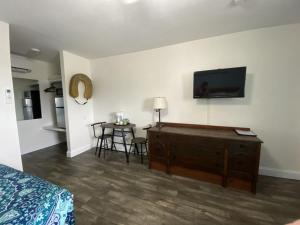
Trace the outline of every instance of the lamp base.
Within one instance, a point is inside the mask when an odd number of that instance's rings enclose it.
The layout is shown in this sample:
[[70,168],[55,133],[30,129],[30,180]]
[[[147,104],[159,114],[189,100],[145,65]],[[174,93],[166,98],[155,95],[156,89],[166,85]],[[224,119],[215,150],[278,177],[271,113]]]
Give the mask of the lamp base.
[[161,109],[157,109],[154,111],[158,112],[159,116],[159,120],[156,124],[155,127],[160,128],[161,128],[165,125],[161,122]]
[[155,127],[159,128],[159,129],[165,126],[163,125],[165,124],[158,122],[157,123]]
[[156,124],[157,129],[158,128],[161,128],[162,127],[161,120],[161,113],[160,115],[161,109],[156,109],[156,113],[157,111],[159,115],[159,120]]

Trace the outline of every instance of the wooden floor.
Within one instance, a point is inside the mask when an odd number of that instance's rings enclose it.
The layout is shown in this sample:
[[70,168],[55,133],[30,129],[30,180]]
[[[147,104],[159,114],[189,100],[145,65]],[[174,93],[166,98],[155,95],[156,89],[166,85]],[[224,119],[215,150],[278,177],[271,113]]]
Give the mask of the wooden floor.
[[262,225],[273,224],[284,224],[300,217],[300,182],[298,181],[260,176],[258,184],[258,193],[255,195],[245,192],[232,189],[224,189],[219,186],[185,178],[167,175],[163,173],[148,170],[146,165],[141,165],[138,159],[131,157],[131,163],[126,166],[124,153],[108,152],[106,160],[95,157],[92,150],[71,159],[65,157],[66,145],[58,145],[23,156],[24,171],[39,176],[64,187],[71,191],[75,195],[76,225],[103,224],[146,225],[179,225],[194,224],[213,225],[223,224],[238,225],[258,224]]

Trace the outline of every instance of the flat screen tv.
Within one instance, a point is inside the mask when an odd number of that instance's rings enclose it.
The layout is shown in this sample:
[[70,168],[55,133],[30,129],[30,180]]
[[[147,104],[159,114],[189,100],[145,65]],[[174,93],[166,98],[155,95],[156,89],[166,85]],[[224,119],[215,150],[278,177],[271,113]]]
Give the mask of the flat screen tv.
[[199,71],[194,73],[194,85],[193,94],[194,98],[240,98],[245,97],[244,88],[245,90],[246,67],[239,67],[235,68],[231,68],[212,70],[203,71]]

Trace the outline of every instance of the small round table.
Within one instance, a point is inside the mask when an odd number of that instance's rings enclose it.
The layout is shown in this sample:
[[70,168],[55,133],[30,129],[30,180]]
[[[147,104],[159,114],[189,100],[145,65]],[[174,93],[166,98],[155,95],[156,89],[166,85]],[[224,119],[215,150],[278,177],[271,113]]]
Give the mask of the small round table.
[[129,163],[129,154],[127,150],[127,146],[125,138],[125,134],[124,130],[126,129],[130,130],[131,133],[133,138],[135,138],[134,129],[136,126],[135,124],[130,123],[126,125],[118,125],[114,123],[104,123],[101,125],[102,129],[102,135],[100,145],[100,150],[99,155],[101,154],[101,150],[103,138],[104,138],[105,130],[106,129],[112,129],[111,146],[111,150],[113,150],[114,140],[115,130],[117,130],[121,131],[123,141],[124,149],[125,147],[126,162]]

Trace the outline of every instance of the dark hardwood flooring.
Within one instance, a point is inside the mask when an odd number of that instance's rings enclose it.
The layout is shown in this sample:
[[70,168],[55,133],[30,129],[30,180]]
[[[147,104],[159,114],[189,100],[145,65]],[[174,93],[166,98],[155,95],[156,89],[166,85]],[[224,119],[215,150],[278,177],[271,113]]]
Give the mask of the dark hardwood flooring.
[[62,144],[28,154],[23,156],[24,171],[31,174],[36,175],[66,188],[75,195],[76,224],[80,225],[99,224],[152,225],[182,225],[195,224],[211,225],[226,224],[230,225],[253,224],[265,225],[284,224],[300,217],[300,181],[259,176],[258,189],[256,196],[250,193],[232,189],[225,189],[216,185],[148,170],[147,166],[139,164],[139,158],[131,157],[129,166],[125,162],[124,153],[108,152],[106,160],[97,158],[92,150],[73,158],[65,158],[66,146]]

